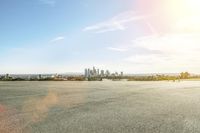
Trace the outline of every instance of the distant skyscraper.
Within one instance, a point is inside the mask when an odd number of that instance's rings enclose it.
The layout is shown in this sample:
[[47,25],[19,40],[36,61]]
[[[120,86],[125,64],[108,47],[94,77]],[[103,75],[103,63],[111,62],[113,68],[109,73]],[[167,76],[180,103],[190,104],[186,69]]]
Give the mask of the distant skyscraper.
[[8,79],[9,79],[9,74],[6,74],[5,78]]
[[93,77],[94,73],[93,74],[93,70],[90,70],[89,74],[90,72],[90,77]]
[[88,77],[92,76],[91,75],[91,72],[89,68],[87,72],[88,72]]
[[121,76],[123,76],[123,72],[121,72]]
[[104,70],[101,70],[101,76],[104,77]]
[[118,76],[118,72],[115,72],[115,76]]
[[93,68],[93,76],[96,76],[97,74],[96,68],[94,66]]
[[42,75],[40,73],[38,76],[38,79],[42,79]]
[[85,69],[85,76],[87,79],[88,75],[88,69]]
[[109,70],[106,70],[106,76],[110,76],[110,74]]
[[101,75],[99,73],[99,69],[97,69],[97,76]]

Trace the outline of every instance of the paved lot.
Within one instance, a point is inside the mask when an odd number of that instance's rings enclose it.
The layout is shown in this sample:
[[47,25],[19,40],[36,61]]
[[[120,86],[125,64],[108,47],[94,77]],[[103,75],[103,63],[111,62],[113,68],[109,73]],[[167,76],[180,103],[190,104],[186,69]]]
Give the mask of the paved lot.
[[0,82],[0,133],[196,133],[200,132],[200,81],[168,82],[117,82],[105,81],[103,82]]

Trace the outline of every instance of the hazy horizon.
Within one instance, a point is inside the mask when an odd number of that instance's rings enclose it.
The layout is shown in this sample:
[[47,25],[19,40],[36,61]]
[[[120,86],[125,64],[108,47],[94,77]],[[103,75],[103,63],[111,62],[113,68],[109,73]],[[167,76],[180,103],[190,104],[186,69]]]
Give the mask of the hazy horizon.
[[83,72],[85,68],[95,66],[101,69],[107,69],[111,71],[122,71],[125,73],[178,73],[183,71],[187,71],[191,73],[200,73],[200,59],[198,58],[200,55],[200,17],[199,10],[200,2],[197,0],[115,0],[103,0],[99,1],[89,0],[77,0],[73,1],[65,0],[19,0],[15,1],[11,0],[2,0],[0,3],[0,45],[0,73],[16,73],[14,74],[48,73]]
[[[40,75],[38,74],[45,75],[56,75],[54,74],[63,75],[84,75],[84,72],[65,72],[61,73],[63,72],[59,73],[46,73],[42,72],[44,73],[0,73],[0,77],[1,75],[5,75],[8,74],[12,76],[14,75],[18,76],[16,75]],[[164,75],[162,74],[167,75],[172,75],[172,76],[176,75],[180,75],[181,72],[176,72],[178,73],[123,73],[125,77],[126,76],[132,76],[130,75],[135,76],[143,76],[158,75]],[[200,73],[188,73],[191,75],[200,75]],[[111,71],[111,73],[115,73],[117,71]]]

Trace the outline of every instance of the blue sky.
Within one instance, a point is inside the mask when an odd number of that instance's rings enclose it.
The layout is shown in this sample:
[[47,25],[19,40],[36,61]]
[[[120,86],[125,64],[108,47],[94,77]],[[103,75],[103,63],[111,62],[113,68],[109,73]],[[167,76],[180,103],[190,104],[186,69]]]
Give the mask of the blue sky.
[[[143,73],[166,72],[176,72],[185,71],[200,72],[197,68],[200,66],[197,62],[192,65],[187,65],[188,61],[200,62],[194,58],[198,56],[197,51],[194,55],[195,49],[200,49],[195,42],[199,42],[197,31],[176,33],[181,29],[176,29],[170,25],[176,25],[180,20],[175,20],[169,15],[168,21],[159,21],[164,19],[162,14],[151,12],[145,9],[146,5],[135,0],[57,0],[1,0],[0,3],[0,54],[0,73],[54,73],[77,72],[82,72],[85,67],[90,67],[95,66],[103,69],[107,68],[113,71],[123,71],[126,73]],[[186,50],[181,53],[177,50],[180,42]],[[182,38],[187,39],[183,42],[193,42],[192,46],[188,44],[182,44]],[[187,54],[189,49],[190,56],[182,58],[182,54]],[[161,13],[167,12],[170,14],[171,6]],[[191,23],[186,23],[180,21],[187,26]],[[149,0],[153,3],[157,0]],[[173,45],[175,41],[178,45]]]

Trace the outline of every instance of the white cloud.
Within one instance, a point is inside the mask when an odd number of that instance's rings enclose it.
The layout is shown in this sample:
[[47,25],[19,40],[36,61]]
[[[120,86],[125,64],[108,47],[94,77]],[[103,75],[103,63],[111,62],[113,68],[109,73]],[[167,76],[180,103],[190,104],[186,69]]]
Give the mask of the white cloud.
[[156,50],[164,52],[162,53],[171,54],[194,54],[194,52],[197,52],[197,48],[199,51],[200,47],[200,44],[199,46],[200,40],[200,34],[165,34],[167,35],[159,36],[148,36],[136,39],[134,42],[135,42],[135,46],[146,48],[150,50]]
[[50,42],[55,42],[60,41],[65,39],[66,38],[62,36],[58,36],[60,37],[57,37],[51,40]]
[[192,33],[196,32],[200,32],[200,15],[196,16],[198,15],[194,16],[192,16],[183,18],[176,22],[176,23],[173,28],[174,28],[174,30],[181,32],[190,32],[190,33],[194,32]]
[[199,54],[200,46],[200,34],[188,34],[186,33],[182,34],[179,33],[175,34],[166,34],[161,36],[157,36],[155,35],[142,37],[135,40],[134,41],[134,46],[137,47],[147,49],[153,51],[160,51],[160,54],[152,53],[132,55],[131,55],[124,60],[131,63],[132,63],[138,66],[141,66],[141,70],[145,69],[143,70],[149,69],[149,71],[154,70],[169,71],[175,71],[177,72],[186,70],[199,73],[200,61],[200,52]]
[[54,6],[56,2],[55,0],[38,0],[44,4],[51,5],[49,6]]
[[163,61],[163,57],[157,58],[157,56],[153,54],[148,54],[150,55],[134,55],[126,58],[125,61],[129,61],[138,65],[142,64],[145,65],[151,65],[156,63],[161,62]]
[[134,21],[141,20],[146,18],[146,16],[142,15],[138,15],[136,12],[132,11],[126,11],[128,12],[124,12],[116,16],[115,16],[112,18],[103,22],[98,23],[94,25],[90,26],[84,28],[83,31],[91,31],[97,33],[102,33],[110,31],[123,30],[127,29],[126,28],[126,25],[131,22]]
[[125,52],[129,50],[125,48],[121,48],[111,47],[107,47],[108,50],[119,52]]

